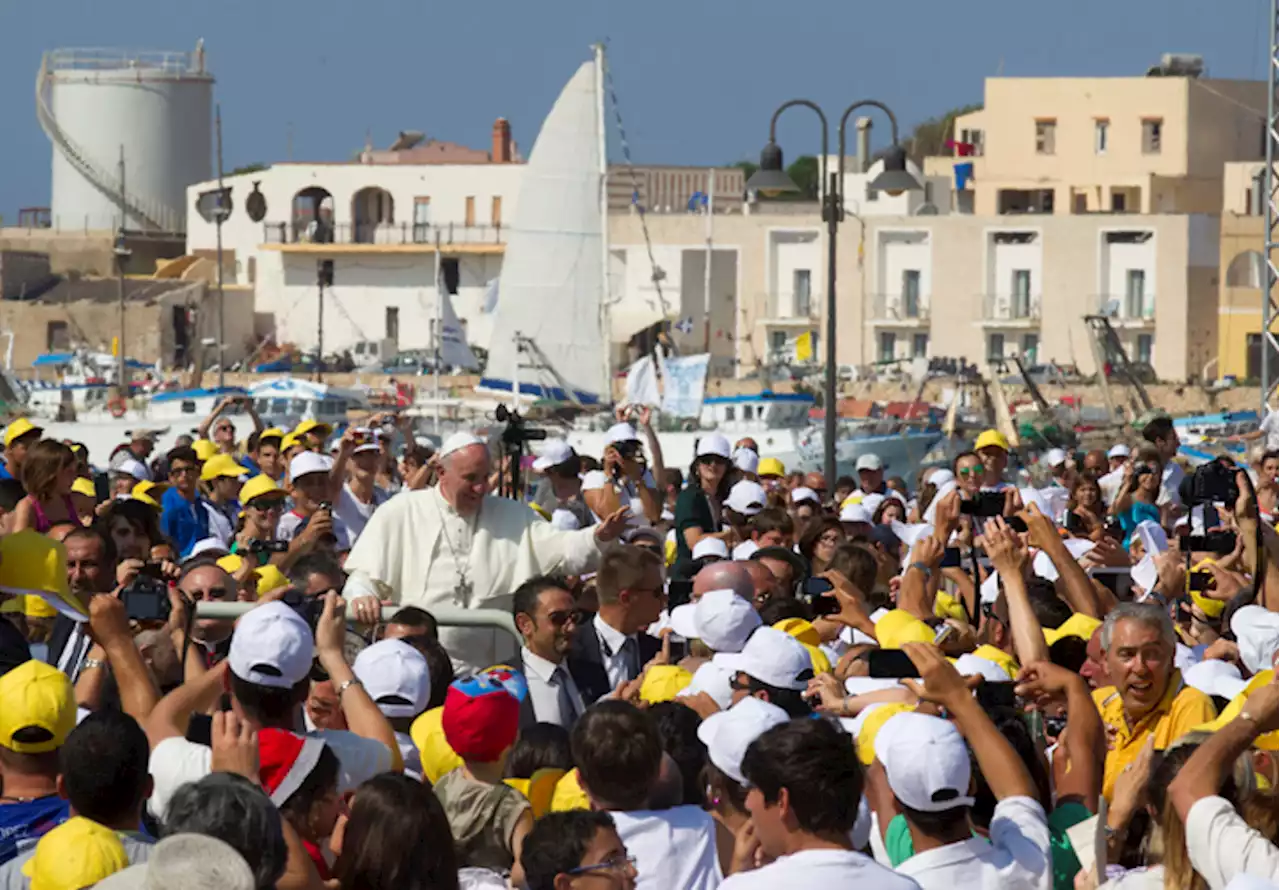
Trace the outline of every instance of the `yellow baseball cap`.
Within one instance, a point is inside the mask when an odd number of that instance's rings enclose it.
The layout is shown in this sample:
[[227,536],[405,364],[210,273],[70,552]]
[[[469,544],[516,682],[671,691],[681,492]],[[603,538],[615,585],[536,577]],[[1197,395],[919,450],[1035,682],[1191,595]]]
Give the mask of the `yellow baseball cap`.
[[418,717],[410,727],[410,736],[419,752],[424,777],[434,784],[443,776],[462,765],[463,761],[451,747],[445,737],[442,727],[443,707],[438,707],[427,711]]
[[1011,678],[1016,678],[1021,670],[1015,658],[997,647],[988,644],[984,644],[975,648],[972,654],[977,657],[988,660],[996,664]]
[[298,434],[291,432],[284,436],[281,442],[279,450],[283,453],[288,451],[291,447],[305,447]]
[[[1234,720],[1243,709],[1244,703],[1253,692],[1271,682],[1276,674],[1273,670],[1268,669],[1260,672],[1253,677],[1243,690],[1230,701],[1215,720],[1194,727],[1192,731],[1215,732]],[[1274,731],[1256,736],[1253,745],[1260,749],[1274,752],[1280,749],[1280,731]]]
[[221,477],[231,477],[238,478],[247,475],[247,470],[229,454],[217,454],[207,459],[201,471],[201,481],[209,481]]
[[332,432],[332,426],[315,420],[304,420],[297,425],[293,432],[295,436],[300,438],[308,433],[315,432],[327,439]]
[[96,490],[93,481],[84,477],[77,477],[72,486],[72,493],[92,498],[96,498]]
[[44,594],[67,597],[70,591],[67,581],[66,552],[63,545],[30,528],[0,537],[0,591],[15,594]]
[[[1203,594],[1197,591],[1191,590],[1190,597],[1208,618],[1217,618],[1221,616],[1226,607],[1226,603]],[[1210,559],[1203,559],[1193,567],[1192,571],[1209,571],[1208,566],[1216,561]]]
[[258,582],[257,587],[259,597],[274,590],[289,586],[290,582],[277,566],[269,563],[256,568],[255,573]]
[[131,498],[143,502],[156,509],[161,509],[159,499],[169,487],[167,484],[148,481],[139,481],[131,490]]
[[192,447],[200,461],[208,461],[218,453],[218,447],[211,441],[207,439],[199,439],[194,441]]
[[215,564],[229,574],[232,574],[240,569],[243,564],[243,558],[237,554],[229,554],[216,560]]
[[521,792],[530,803],[534,818],[537,819],[551,811],[551,807],[557,785],[566,773],[566,770],[552,767],[545,767],[535,771],[532,777],[528,779],[506,778],[504,783]]
[[248,480],[242,487],[240,491],[239,499],[242,504],[247,504],[256,498],[266,495],[275,495],[283,499],[284,493],[275,480],[264,474],[259,474]]
[[273,428],[264,429],[259,435],[258,438],[259,445],[269,440],[283,440],[286,435],[285,431],[279,428]]
[[1047,644],[1051,646],[1059,640],[1069,636],[1078,638],[1087,642],[1102,623],[1099,619],[1080,613],[1073,613],[1071,617],[1056,629],[1050,628],[1042,629]]
[[1009,451],[1009,444],[1007,438],[999,431],[995,429],[987,429],[978,436],[974,444],[974,451],[980,451],[987,447],[997,447],[1005,451]]
[[941,618],[950,618],[967,623],[969,619],[963,603],[946,592],[939,590],[935,596],[934,616]]
[[858,758],[863,765],[869,766],[875,761],[875,737],[887,721],[896,715],[914,711],[915,705],[901,702],[872,705],[870,710],[862,720],[858,729],[855,745]]
[[760,460],[757,467],[757,476],[763,477],[768,476],[781,476],[785,475],[785,466],[779,459],[772,457],[767,457]]
[[576,768],[566,773],[557,783],[555,789],[550,808],[552,812],[561,812],[577,810],[587,810],[591,808],[590,801],[586,793],[581,786],[578,770]]
[[30,433],[34,432],[38,434],[43,432],[43,428],[33,425],[30,420],[25,417],[21,417],[13,421],[6,426],[4,436],[4,444],[7,449],[15,440]]
[[[0,676],[0,700],[5,704],[0,710],[0,746],[21,754],[37,754],[58,750],[76,724],[76,704],[69,678],[54,667],[34,659],[26,662]],[[26,741],[15,738],[18,733],[29,729],[44,730],[38,740]]]
[[910,613],[900,609],[895,609],[882,616],[875,624],[875,633],[880,648],[897,649],[907,642],[919,642],[932,644],[935,633],[928,625]]
[[655,665],[646,672],[639,695],[642,700],[650,704],[674,700],[677,695],[692,682],[693,676],[690,672],[676,665]]
[[34,854],[22,867],[22,874],[30,879],[30,890],[73,890],[94,885],[113,874],[128,867],[130,863],[121,841],[115,831],[85,817],[75,816],[46,833],[36,845]]
[[775,623],[773,627],[790,635],[803,644],[815,646],[820,645],[821,639],[815,627],[808,621],[801,618],[787,618]]

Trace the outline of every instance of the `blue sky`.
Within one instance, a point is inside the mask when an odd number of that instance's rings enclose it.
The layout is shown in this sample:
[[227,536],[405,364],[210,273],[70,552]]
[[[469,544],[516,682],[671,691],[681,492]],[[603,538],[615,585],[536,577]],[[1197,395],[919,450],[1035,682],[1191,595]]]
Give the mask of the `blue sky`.
[[[296,160],[338,160],[363,146],[367,132],[384,148],[400,129],[418,129],[438,138],[487,148],[493,118],[506,116],[526,153],[555,96],[594,41],[607,38],[624,121],[637,163],[720,163],[756,157],[766,137],[768,117],[777,103],[799,95],[816,100],[833,115],[857,98],[879,98],[895,109],[905,127],[957,105],[981,101],[982,78],[992,75],[1134,75],[1168,51],[1202,53],[1214,77],[1265,78],[1267,0],[916,0],[912,3],[821,0],[787,4],[774,0],[452,0],[309,0],[0,0],[0,214],[13,221],[17,207],[48,204],[50,148],[33,115],[34,78],[44,49],[94,45],[188,50],[203,36],[223,113],[226,167],[284,159],[290,128]],[[817,151],[817,124],[798,110],[785,117],[780,138],[789,158]],[[880,140],[889,128],[877,123]]]

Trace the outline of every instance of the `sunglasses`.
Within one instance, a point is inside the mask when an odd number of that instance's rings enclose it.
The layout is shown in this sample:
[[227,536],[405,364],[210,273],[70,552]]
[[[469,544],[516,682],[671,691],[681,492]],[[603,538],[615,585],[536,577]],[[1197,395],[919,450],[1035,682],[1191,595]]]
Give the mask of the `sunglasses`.
[[177,476],[198,472],[196,466],[185,465],[175,465],[170,467],[170,476]]
[[248,508],[263,512],[275,512],[283,509],[284,503],[283,499],[264,500],[254,500],[245,505]]
[[963,477],[980,475],[984,472],[984,468],[980,466],[969,466],[971,467],[959,468],[954,472],[958,476]]

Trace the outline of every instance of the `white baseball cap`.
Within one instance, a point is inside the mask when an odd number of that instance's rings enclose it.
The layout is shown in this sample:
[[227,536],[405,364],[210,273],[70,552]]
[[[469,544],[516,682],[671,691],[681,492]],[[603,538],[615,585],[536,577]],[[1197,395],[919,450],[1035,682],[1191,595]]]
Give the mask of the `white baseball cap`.
[[801,486],[792,490],[791,495],[791,503],[796,504],[806,501],[810,501],[816,504],[821,505],[820,499],[814,491],[807,487]]
[[699,631],[696,619],[696,603],[688,602],[671,609],[668,616],[668,623],[674,633],[686,639],[698,639]]
[[1014,679],[1007,671],[994,661],[971,653],[965,653],[956,659],[955,666],[957,671],[963,676],[981,675],[985,681],[992,683],[1009,683]]
[[1234,664],[1216,659],[1208,659],[1182,669],[1182,678],[1186,684],[1208,695],[1231,700],[1241,693],[1249,683],[1242,678],[1240,670]]
[[1272,612],[1261,606],[1250,605],[1241,608],[1231,617],[1230,626],[1236,637],[1242,663],[1253,673],[1258,673],[1271,667],[1272,660],[1280,643],[1280,625],[1277,621],[1276,613]]
[[748,448],[740,448],[733,452],[732,460],[735,467],[744,472],[744,473],[756,474],[759,463],[759,457],[756,452]]
[[732,672],[741,672],[765,684],[783,689],[804,690],[813,676],[812,662],[808,652],[800,642],[785,632],[772,627],[759,627],[750,637],[740,653],[719,653],[714,656],[714,661]]
[[839,516],[839,521],[843,523],[865,523],[869,524],[873,522],[873,514],[865,505],[865,503],[852,503],[842,507]]
[[767,492],[759,483],[743,479],[733,485],[725,501],[725,506],[737,513],[747,516],[754,516],[762,510],[768,499]]
[[581,528],[581,522],[576,514],[571,511],[563,509],[557,509],[552,512],[550,520],[550,525],[554,528],[561,531],[574,531]]
[[399,639],[384,639],[363,649],[355,659],[352,670],[383,714],[389,718],[415,717],[425,711],[430,695],[430,675],[427,660],[417,649]]
[[628,442],[639,441],[639,434],[632,424],[625,422],[621,422],[615,424],[608,429],[605,435],[605,441],[606,445],[613,445],[624,442]]
[[711,433],[699,439],[696,450],[696,457],[717,456],[727,460],[731,460],[731,450],[730,445],[726,437],[718,433]]
[[1044,461],[1049,467],[1053,468],[1066,464],[1068,456],[1064,449],[1054,448],[1046,452],[1044,456]]
[[878,454],[872,453],[866,453],[859,456],[855,464],[855,471],[860,471],[864,470],[873,471],[878,471],[884,469],[884,463]]
[[708,536],[703,536],[692,549],[692,559],[696,560],[712,556],[727,560],[730,556],[727,544],[721,539]]
[[691,696],[705,692],[724,710],[729,709],[732,703],[733,690],[731,685],[733,673],[721,665],[705,661],[694,673],[692,681],[678,694],[677,698]]
[[442,458],[457,451],[476,445],[487,445],[486,441],[470,432],[460,431],[454,433],[445,439],[437,455]]
[[561,438],[547,439],[543,444],[540,455],[534,460],[532,465],[535,470],[544,471],[550,468],[567,462],[575,456],[575,452],[566,440]]
[[183,562],[185,562],[199,558],[210,552],[215,552],[224,555],[229,554],[229,549],[227,544],[219,538],[214,537],[210,537],[199,540],[195,543]]
[[741,769],[742,761],[748,747],[766,731],[791,719],[785,710],[752,696],[743,699],[728,709],[709,716],[697,728],[697,738],[706,745],[709,760],[722,772],[744,787],[747,783]]
[[352,453],[357,454],[373,451],[380,451],[380,443],[382,436],[381,431],[368,428],[358,428],[357,431],[367,436],[367,441],[355,447]]
[[313,473],[329,473],[332,469],[334,462],[331,457],[314,452],[304,450],[295,455],[290,462],[289,469],[290,480],[296,480],[305,475]]
[[693,606],[694,610],[693,617],[696,630],[695,638],[700,639],[715,652],[741,652],[754,631],[761,626],[762,620],[750,603],[730,589],[719,589],[704,593]]
[[883,724],[876,735],[874,744],[875,756],[884,766],[889,786],[898,800],[909,808],[925,812],[939,812],[961,806],[973,806],[974,798],[968,794],[971,775],[970,757],[963,738],[952,723],[940,718],[913,712],[904,712],[893,716]]
[[865,495],[856,503],[865,508],[873,517],[875,512],[879,507],[887,498],[886,496],[878,493],[870,493]]
[[282,602],[274,601],[255,607],[241,617],[234,630],[227,660],[232,673],[244,681],[273,688],[289,689],[307,677],[311,669],[314,652],[314,640],[309,626],[291,607]]
[[1114,445],[1108,452],[1107,455],[1110,458],[1128,458],[1131,452],[1129,447],[1123,443]]
[[111,471],[111,475],[128,475],[138,481],[150,481],[150,473],[144,464],[136,459],[127,458],[118,464],[116,468]]

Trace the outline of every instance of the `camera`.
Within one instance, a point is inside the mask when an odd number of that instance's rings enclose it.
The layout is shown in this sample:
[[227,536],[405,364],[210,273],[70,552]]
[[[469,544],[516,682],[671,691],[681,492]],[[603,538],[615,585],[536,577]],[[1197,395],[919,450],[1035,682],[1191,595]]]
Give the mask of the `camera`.
[[832,583],[825,578],[817,577],[809,577],[801,585],[797,599],[804,604],[814,618],[838,613],[841,607],[839,602],[833,594],[834,587]]
[[527,426],[523,417],[517,412],[509,409],[503,405],[499,405],[495,412],[495,417],[498,422],[506,424],[501,433],[501,442],[505,448],[521,446],[528,442],[545,440],[548,434],[546,430]]
[[1216,503],[1233,508],[1239,496],[1239,491],[1236,481],[1237,470],[1230,458],[1220,457],[1199,467],[1189,476],[1184,477],[1179,486],[1179,493],[1184,504],[1189,507],[1198,505]]
[[255,539],[250,542],[248,550],[251,554],[270,553],[278,553],[287,552],[289,545],[287,542],[274,540],[266,541]]
[[1228,554],[1234,551],[1236,544],[1236,533],[1228,530],[1210,531],[1203,535],[1190,535],[1185,538],[1183,544],[1184,551],[1195,552],[1210,552],[1220,555]]
[[143,571],[121,592],[121,598],[125,605],[127,617],[135,621],[168,621],[171,610],[167,584],[163,581],[149,575]]
[[329,501],[322,501],[318,504],[317,511],[332,511],[332,503]]
[[292,609],[298,616],[304,620],[314,633],[316,627],[324,609],[324,602],[319,596],[309,596],[294,588],[289,588],[282,597],[281,601]]
[[986,518],[991,518],[1003,514],[1006,501],[1004,493],[997,491],[982,491],[970,499],[962,499],[960,503],[960,514]]

